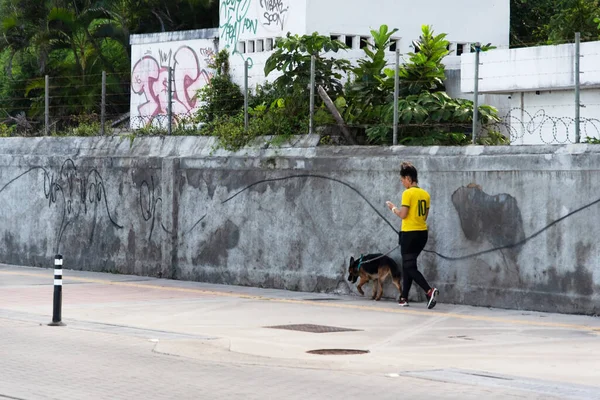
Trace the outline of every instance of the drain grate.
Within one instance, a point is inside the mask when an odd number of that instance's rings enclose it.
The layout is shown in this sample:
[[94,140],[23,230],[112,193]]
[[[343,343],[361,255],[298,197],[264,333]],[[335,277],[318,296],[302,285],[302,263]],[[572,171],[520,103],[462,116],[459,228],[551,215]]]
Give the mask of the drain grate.
[[310,354],[325,355],[350,355],[365,354],[370,352],[368,350],[346,349],[320,349],[316,350],[311,350],[306,352]]
[[361,330],[355,329],[337,327],[320,325],[306,324],[295,324],[291,325],[286,325],[268,326],[265,328],[278,329],[291,330],[307,332],[312,333],[327,333],[338,332],[359,331]]

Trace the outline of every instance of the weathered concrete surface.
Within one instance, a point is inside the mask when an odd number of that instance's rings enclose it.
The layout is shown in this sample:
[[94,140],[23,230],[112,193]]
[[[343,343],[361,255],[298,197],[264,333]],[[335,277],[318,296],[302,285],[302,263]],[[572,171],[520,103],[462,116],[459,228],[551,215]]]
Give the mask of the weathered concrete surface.
[[[62,328],[50,328],[53,270],[0,265],[0,348],[1,362],[0,394],[3,398],[36,399],[196,399],[206,393],[211,400],[268,399],[304,400],[355,399],[490,399],[597,400],[600,396],[598,370],[600,319],[594,317],[492,309],[441,303],[434,310],[427,310],[425,303],[414,303],[406,309],[389,300],[377,302],[353,296],[318,294],[77,271],[64,270]],[[307,324],[338,328],[340,332],[317,333],[272,327]],[[351,349],[369,352],[357,355],[315,355],[307,352],[319,349]],[[97,377],[111,375],[109,382]]]
[[[344,278],[348,257],[373,252],[386,252],[396,246],[399,221],[385,208],[385,200],[399,201],[402,189],[397,172],[400,161],[410,160],[419,168],[421,186],[431,193],[430,238],[426,252],[419,261],[425,276],[440,288],[442,302],[569,313],[600,314],[600,251],[596,241],[600,233],[599,178],[600,148],[590,145],[517,147],[417,148],[395,147],[315,147],[316,137],[303,137],[291,147],[271,148],[261,145],[232,154],[215,148],[210,137],[137,138],[133,143],[119,138],[69,138],[1,139],[0,144],[0,199],[3,203],[0,225],[0,263],[51,267],[54,253],[60,251],[71,268],[294,290],[347,293],[355,289]],[[390,283],[385,288],[387,297],[398,296]],[[413,297],[423,297],[415,290]]]

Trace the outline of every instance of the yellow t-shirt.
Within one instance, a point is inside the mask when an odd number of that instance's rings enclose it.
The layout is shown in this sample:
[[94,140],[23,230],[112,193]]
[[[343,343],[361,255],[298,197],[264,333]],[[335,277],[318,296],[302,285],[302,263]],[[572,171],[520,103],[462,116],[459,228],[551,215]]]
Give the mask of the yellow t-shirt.
[[430,207],[430,196],[428,192],[418,187],[412,187],[403,191],[401,205],[409,208],[407,217],[402,220],[402,224],[401,231],[423,231],[427,230],[426,218],[427,212]]

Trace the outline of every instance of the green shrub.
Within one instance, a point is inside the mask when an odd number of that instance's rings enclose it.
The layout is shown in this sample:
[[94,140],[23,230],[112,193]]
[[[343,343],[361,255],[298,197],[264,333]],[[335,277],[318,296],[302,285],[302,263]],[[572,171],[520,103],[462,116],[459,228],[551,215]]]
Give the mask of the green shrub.
[[12,137],[15,131],[15,126],[9,126],[3,123],[0,123],[0,137]]
[[197,95],[202,103],[196,115],[199,122],[211,123],[214,119],[224,116],[234,116],[242,109],[244,102],[244,96],[239,86],[232,82],[230,75],[229,58],[228,51],[224,49],[218,53],[208,66],[216,71],[216,73],[207,85],[200,89]]

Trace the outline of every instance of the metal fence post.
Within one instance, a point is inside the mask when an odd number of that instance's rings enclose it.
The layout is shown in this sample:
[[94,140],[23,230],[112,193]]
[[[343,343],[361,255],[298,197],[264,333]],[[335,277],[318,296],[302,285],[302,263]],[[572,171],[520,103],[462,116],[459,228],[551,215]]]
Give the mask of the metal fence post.
[[102,88],[101,109],[101,135],[104,136],[105,134],[106,104],[106,71],[102,71]]
[[249,86],[248,82],[249,74],[249,64],[248,60],[245,60],[244,65],[244,126],[246,131],[248,130],[249,126],[248,106],[249,98]]
[[49,77],[47,74],[45,77],[45,129],[44,134],[45,136],[49,135],[49,83]]
[[309,126],[309,134],[313,134],[314,130],[314,112],[315,90],[315,67],[316,59],[315,55],[312,55],[311,58],[310,84],[310,103]]
[[172,69],[170,66],[168,69],[168,86],[167,90],[168,94],[167,115],[168,119],[168,135],[172,135],[172,77],[173,79],[172,73]]
[[575,35],[575,143],[580,143],[580,111],[581,106],[580,95],[580,34],[578,31]]
[[54,284],[53,307],[53,311],[52,322],[47,325],[51,326],[62,326],[66,325],[61,321],[62,295],[62,273],[63,259],[62,255],[56,255],[54,263]]
[[399,112],[398,108],[399,100],[399,79],[400,57],[400,50],[396,48],[396,62],[395,67],[394,90],[394,108],[393,125],[394,123],[393,130],[393,146],[397,145],[398,141],[398,134]]
[[476,144],[478,129],[478,101],[479,89],[478,91],[479,83],[479,56],[481,48],[481,45],[478,41],[475,45],[475,65],[474,88],[473,111],[472,134],[472,143]]

